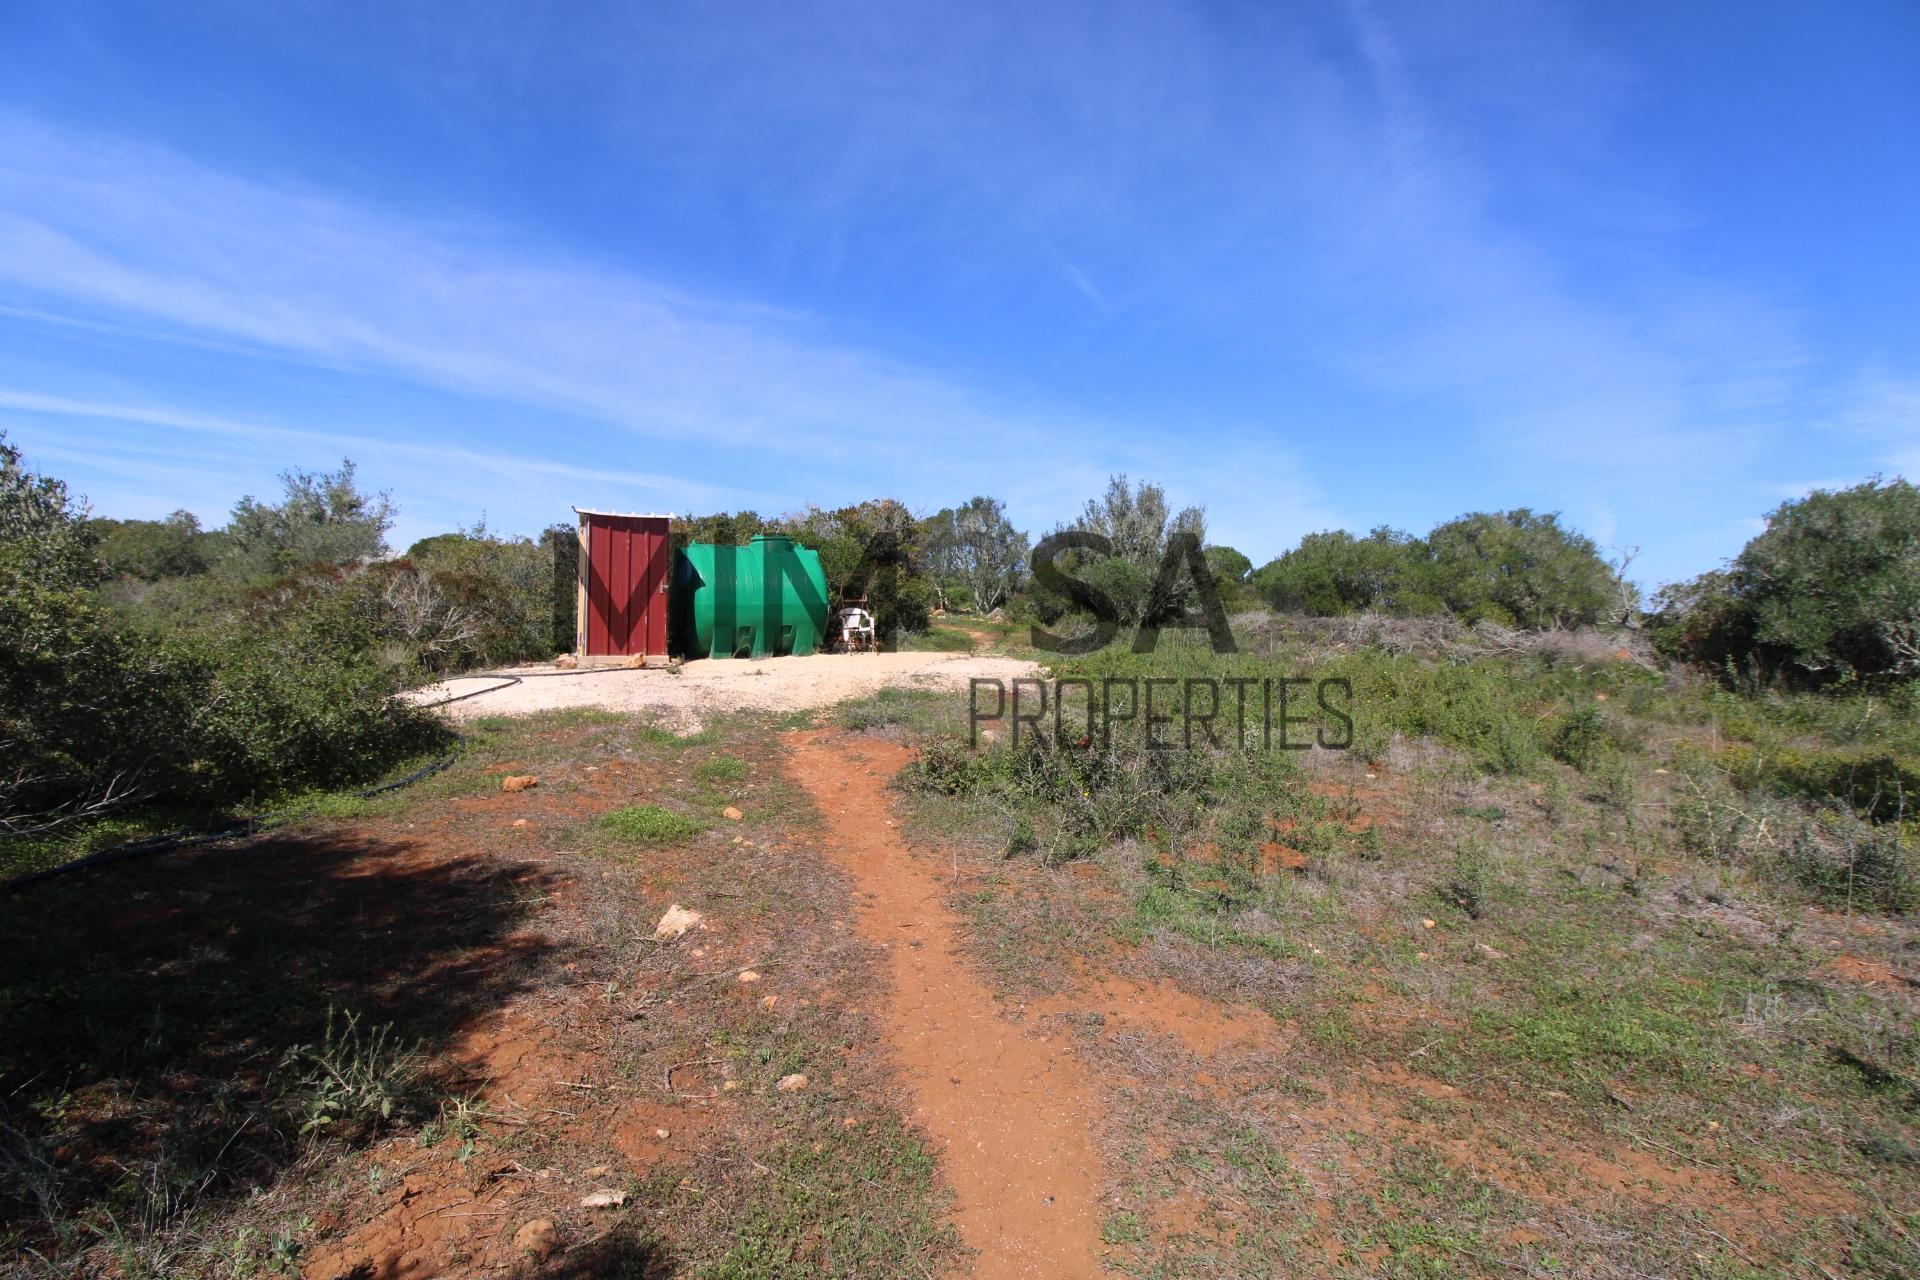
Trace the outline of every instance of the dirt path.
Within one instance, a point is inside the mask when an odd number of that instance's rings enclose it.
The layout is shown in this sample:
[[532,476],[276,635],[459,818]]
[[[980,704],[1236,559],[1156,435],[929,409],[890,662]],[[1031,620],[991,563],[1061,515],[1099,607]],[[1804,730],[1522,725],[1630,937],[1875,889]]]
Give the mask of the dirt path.
[[893,824],[887,783],[912,754],[907,748],[828,730],[788,734],[793,775],[810,793],[830,827],[826,850],[857,882],[860,933],[890,950],[893,988],[885,1004],[890,1046],[914,1094],[913,1117],[939,1145],[942,1167],[957,1196],[957,1224],[968,1246],[979,1252],[970,1274],[977,1280],[1088,1280],[1101,1275],[1098,1159],[1092,1136],[1093,1096],[1070,1045],[1014,1026],[956,953],[957,917],[943,906],[941,881],[933,869],[913,857]]

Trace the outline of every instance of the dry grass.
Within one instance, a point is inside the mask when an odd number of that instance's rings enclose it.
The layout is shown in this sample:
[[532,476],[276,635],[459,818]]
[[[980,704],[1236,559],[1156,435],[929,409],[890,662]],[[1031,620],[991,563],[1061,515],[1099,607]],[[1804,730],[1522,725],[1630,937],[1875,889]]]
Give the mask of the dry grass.
[[[1108,845],[1065,867],[1005,856],[1009,812],[971,797],[905,792],[910,832],[959,865],[974,956],[1013,1002],[1066,1001],[1106,972],[1266,1014],[1260,1041],[1201,1053],[1171,1037],[1095,1021],[1075,1022],[1080,1050],[1104,1085],[1111,1260],[1132,1275],[1170,1277],[1265,1274],[1920,1275],[1920,964],[1920,921],[1822,902],[1762,858],[1729,858],[1689,846],[1682,811],[1686,788],[1656,727],[1615,706],[1586,773],[1544,757],[1509,775],[1434,739],[1388,735],[1374,757],[1308,752],[1274,839],[1287,856],[1252,874],[1226,867],[1204,841],[1145,838]],[[1590,640],[1537,640],[1562,671],[1588,660]],[[914,731],[943,731],[930,715]]]
[[[808,848],[805,803],[781,776],[769,725],[731,717],[686,740],[616,716],[575,713],[482,725],[455,771],[349,819],[316,819],[297,832],[79,877],[5,904],[9,967],[0,978],[8,1027],[36,1026],[0,1051],[0,1242],[32,1275],[229,1276],[294,1270],[325,1278],[388,1269],[532,1276],[772,1276],[810,1273],[889,1278],[942,1268],[954,1250],[931,1157],[899,1114],[885,1063],[858,1050],[877,1035],[859,996],[879,980],[874,957],[847,935],[848,885]],[[641,845],[607,837],[601,816],[647,805],[701,824]],[[521,1223],[554,1221],[562,1250],[541,1266],[511,1243]],[[704,912],[708,927],[663,944],[653,923],[674,901]],[[623,1192],[620,1208],[581,1208],[594,1189]],[[505,773],[538,775],[532,791],[501,793]],[[814,1081],[800,1094],[772,1088],[793,1071]],[[351,1030],[327,1022],[329,1005],[356,1012]]]

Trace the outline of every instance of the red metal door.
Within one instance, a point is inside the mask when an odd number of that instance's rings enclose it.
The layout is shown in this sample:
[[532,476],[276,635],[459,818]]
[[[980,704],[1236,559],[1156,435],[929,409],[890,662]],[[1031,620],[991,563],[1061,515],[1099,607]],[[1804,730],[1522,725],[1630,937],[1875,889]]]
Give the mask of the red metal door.
[[666,648],[666,582],[670,551],[667,516],[624,516],[582,511],[581,547],[582,581],[581,637],[583,652],[588,655],[664,655]]

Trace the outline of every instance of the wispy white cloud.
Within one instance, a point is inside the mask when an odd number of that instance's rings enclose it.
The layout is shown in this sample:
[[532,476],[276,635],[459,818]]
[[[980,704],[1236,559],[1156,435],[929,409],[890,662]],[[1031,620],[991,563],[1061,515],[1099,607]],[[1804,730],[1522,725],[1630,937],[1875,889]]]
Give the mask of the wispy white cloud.
[[148,406],[94,402],[23,390],[0,388],[0,410],[43,416],[134,424],[253,441],[268,440],[319,446],[360,454],[406,458],[427,466],[459,465],[490,472],[504,479],[515,480],[536,475],[599,483],[610,481],[627,488],[656,493],[675,502],[710,503],[732,492],[686,477],[556,461],[535,456],[476,451],[447,442],[422,443],[336,430],[319,431]]
[[1864,442],[1885,470],[1920,483],[1920,379],[1902,377],[1879,369],[1860,377],[1829,424],[1831,429]]
[[[514,433],[512,451],[469,449],[402,423],[377,434],[285,423],[282,413],[240,418],[124,394],[108,398],[64,375],[61,385],[0,388],[0,409],[52,419],[89,419],[233,440],[275,441],[407,461],[419,487],[442,491],[477,474],[523,484],[531,476],[642,491],[669,507],[847,501],[888,491],[953,502],[980,488],[1009,498],[1029,524],[1072,509],[1114,469],[1155,476],[1205,502],[1206,468],[1182,464],[1150,425],[987,392],[830,337],[818,318],[745,302],[705,297],[527,243],[486,222],[405,217],[337,197],[240,179],[164,150],[63,133],[15,119],[0,122],[0,299],[20,319],[346,372],[395,378],[472,397],[540,407],[598,431],[611,427],[691,465],[669,474],[567,460],[566,428]],[[1286,477],[1298,505],[1275,522],[1288,538],[1330,518],[1300,454],[1275,441],[1249,439],[1239,460],[1252,473]],[[617,458],[622,451],[598,440],[588,452]],[[692,477],[730,474],[727,485]]]
[[[635,487],[715,475],[732,449],[766,500],[846,500],[888,489],[930,503],[982,489],[1007,497],[1028,524],[1050,524],[1120,469],[1165,481],[1177,500],[1207,503],[1221,536],[1267,554],[1324,524],[1421,521],[1495,503],[1556,507],[1623,542],[1646,544],[1655,574],[1719,553],[1737,505],[1770,496],[1783,442],[1808,419],[1826,370],[1803,314],[1767,290],[1696,267],[1704,219],[1672,182],[1638,173],[1614,137],[1646,91],[1562,6],[1516,0],[1443,7],[1371,0],[1220,12],[1169,0],[1068,1],[1013,10],[872,3],[784,4],[753,15],[670,3],[529,35],[525,17],[484,10],[450,60],[420,56],[439,25],[412,18],[338,56],[393,77],[473,134],[559,119],[606,184],[678,228],[722,226],[742,249],[727,278],[771,282],[766,296],[886,298],[886,320],[763,302],[698,286],[700,262],[671,282],[619,244],[560,249],[548,233],[444,210],[420,212],[155,148],[0,115],[0,306],[25,321],[385,380],[530,410],[513,474],[585,485],[560,437],[576,429],[645,465],[612,467]],[[193,394],[66,372],[17,386],[125,412],[195,417]],[[960,300],[981,328],[1005,314],[1022,354],[995,363],[932,321],[889,349],[884,326]],[[447,432],[399,426],[351,446],[413,460],[423,483],[452,487],[431,462]],[[1894,466],[1916,471],[1912,436],[1847,426]],[[495,452],[475,446],[461,465],[506,481]],[[1898,417],[1904,400],[1882,388],[1858,412]],[[295,411],[255,416],[332,439]]]

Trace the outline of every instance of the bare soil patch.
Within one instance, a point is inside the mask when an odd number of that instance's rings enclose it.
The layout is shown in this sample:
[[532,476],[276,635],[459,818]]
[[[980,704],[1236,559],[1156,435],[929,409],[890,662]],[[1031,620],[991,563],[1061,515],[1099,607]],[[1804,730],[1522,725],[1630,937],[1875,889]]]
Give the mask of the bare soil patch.
[[[672,671],[663,668],[581,670],[558,675],[551,666],[513,668],[507,673],[531,678],[447,705],[444,712],[455,720],[583,707],[626,713],[650,714],[666,724],[691,732],[720,713],[745,710],[785,713],[822,708],[889,688],[965,691],[974,677],[1005,679],[1032,676],[1039,670],[1033,662],[999,656],[906,652],[696,660]],[[415,691],[411,696],[429,704],[502,685],[500,678],[461,677]]]
[[[486,730],[449,772],[348,819],[73,877],[0,903],[0,925],[16,944],[0,971],[0,1260],[0,1272],[30,1249],[54,1261],[37,1273],[146,1279],[296,1273],[310,1280],[417,1280],[427,1276],[598,1277],[945,1274],[957,1249],[931,1156],[899,1112],[873,1018],[848,996],[880,984],[885,953],[852,938],[848,884],[812,847],[808,806],[794,803],[766,726],[736,719],[690,742],[633,723],[578,715]],[[361,1029],[392,1024],[388,1044],[417,1053],[425,1075],[389,1119],[301,1131],[305,1092],[290,1092],[281,1060],[292,1046],[322,1044],[332,1010],[356,1012]],[[672,805],[702,823],[691,837],[637,845],[609,833],[600,816],[636,802]],[[702,913],[705,926],[656,942],[654,923],[676,901]],[[537,787],[503,793],[507,773],[538,776]],[[35,1192],[68,1223],[36,1220]]]

